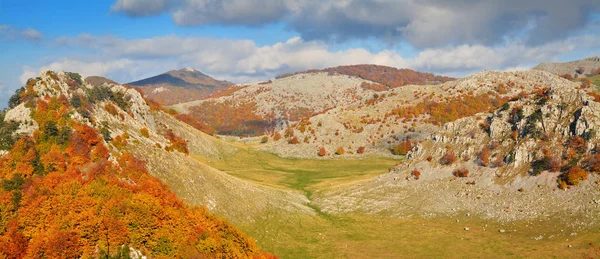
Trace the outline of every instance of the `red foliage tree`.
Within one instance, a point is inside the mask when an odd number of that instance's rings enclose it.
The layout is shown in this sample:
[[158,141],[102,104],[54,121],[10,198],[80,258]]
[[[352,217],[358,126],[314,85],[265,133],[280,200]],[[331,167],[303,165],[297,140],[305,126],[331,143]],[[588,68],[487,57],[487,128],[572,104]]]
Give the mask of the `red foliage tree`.
[[449,150],[444,154],[440,160],[440,164],[445,165],[450,165],[454,163],[457,159],[457,157],[455,153],[453,151]]
[[391,148],[391,152],[395,155],[406,155],[413,147],[413,146],[412,142],[408,139],[405,140],[396,145]]
[[15,259],[19,258],[23,258],[27,250],[28,244],[28,240],[19,229],[18,222],[12,220],[8,222],[6,228],[6,232],[0,236],[0,257],[5,258]]
[[489,147],[484,147],[481,152],[480,152],[478,156],[479,160],[481,166],[487,167],[489,164],[489,158],[490,152],[488,148]]
[[293,137],[289,139],[288,140],[288,144],[299,144],[300,142],[296,136]]
[[586,163],[590,171],[596,172],[600,172],[600,154],[596,154],[589,156],[589,157],[586,161]]
[[411,175],[416,179],[414,180],[419,180],[420,176],[421,176],[421,172],[417,169],[416,168],[411,171]]
[[360,146],[357,150],[358,155],[359,154],[363,154],[365,151],[365,147],[364,146]]
[[321,147],[318,152],[318,155],[321,157],[325,156],[327,153],[324,147]]
[[469,173],[469,170],[465,168],[459,168],[454,171],[453,175],[457,177],[468,177]]

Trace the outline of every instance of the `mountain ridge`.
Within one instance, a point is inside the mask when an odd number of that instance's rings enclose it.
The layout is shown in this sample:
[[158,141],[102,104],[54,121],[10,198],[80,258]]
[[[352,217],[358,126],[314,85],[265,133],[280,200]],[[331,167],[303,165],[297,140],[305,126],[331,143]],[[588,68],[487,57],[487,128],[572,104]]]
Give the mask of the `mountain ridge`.
[[235,85],[227,81],[219,81],[197,70],[190,68],[183,68],[178,70],[171,70],[158,75],[125,84],[130,85],[141,89],[146,97],[158,102],[163,105],[169,105],[184,102],[203,99],[214,93]]
[[548,62],[540,63],[531,69],[537,70],[541,70],[545,71],[562,76],[568,76],[572,78],[582,77],[587,77],[594,76],[600,73],[600,57],[595,56],[593,57],[589,57],[584,59],[565,62]]

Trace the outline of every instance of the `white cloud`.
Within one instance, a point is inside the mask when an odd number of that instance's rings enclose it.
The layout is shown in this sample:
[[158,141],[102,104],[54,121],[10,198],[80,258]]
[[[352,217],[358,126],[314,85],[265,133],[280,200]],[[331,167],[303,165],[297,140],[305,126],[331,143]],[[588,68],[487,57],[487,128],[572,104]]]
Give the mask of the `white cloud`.
[[285,73],[343,65],[360,64],[377,64],[458,76],[482,70],[502,70],[528,67],[540,62],[552,61],[565,54],[575,51],[592,51],[600,49],[600,35],[588,35],[572,37],[538,46],[532,47],[519,40],[510,41],[500,46],[492,47],[481,45],[462,45],[451,47],[425,49],[412,58],[405,58],[391,50],[373,52],[360,48],[332,51],[324,41],[306,41],[298,37],[271,45],[258,46],[251,40],[234,40],[193,37],[168,36],[130,40],[107,36],[95,36],[87,34],[72,38],[61,38],[56,41],[56,46],[83,48],[83,53],[50,62],[39,68],[24,67],[20,82],[24,83],[28,78],[35,76],[43,69],[78,72],[85,76],[94,75],[106,76],[120,82],[128,82],[182,67],[193,67],[214,77],[240,83],[263,80]]
[[40,40],[44,37],[43,36],[39,31],[29,28],[27,28],[21,32],[22,37],[26,39],[34,41],[39,40]]
[[453,0],[425,0],[421,1],[407,0],[218,0],[116,0],[111,10],[133,16],[158,15],[162,13],[170,13],[176,24],[184,26],[200,26],[209,24],[258,26],[280,22],[286,23],[288,27],[300,33],[303,39],[334,40],[358,39],[373,37],[389,42],[406,41],[419,48],[466,45],[478,45],[493,46],[506,37],[521,35],[526,41],[527,45],[541,45],[547,42],[562,39],[580,30],[590,23],[594,14],[600,12],[600,1],[596,0],[501,0],[481,0],[475,1]]
[[3,24],[5,25],[0,25],[0,39],[9,40],[25,40],[35,42],[39,41],[43,39],[42,33],[34,29],[30,28],[19,28],[14,26]]

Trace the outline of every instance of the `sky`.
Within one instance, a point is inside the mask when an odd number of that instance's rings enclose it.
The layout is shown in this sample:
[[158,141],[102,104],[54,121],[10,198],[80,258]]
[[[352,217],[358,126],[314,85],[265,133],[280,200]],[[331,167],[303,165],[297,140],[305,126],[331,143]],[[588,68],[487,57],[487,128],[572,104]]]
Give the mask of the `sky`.
[[92,1],[0,0],[0,108],[5,107],[9,97],[31,77],[35,77],[44,69],[77,72],[85,76],[98,75],[126,83],[184,67],[191,67],[216,78],[239,83],[253,82],[272,78],[283,73],[353,64],[377,64],[460,77],[484,70],[522,70],[530,68],[541,62],[567,61],[600,55],[600,0],[590,0],[330,0],[96,0]]

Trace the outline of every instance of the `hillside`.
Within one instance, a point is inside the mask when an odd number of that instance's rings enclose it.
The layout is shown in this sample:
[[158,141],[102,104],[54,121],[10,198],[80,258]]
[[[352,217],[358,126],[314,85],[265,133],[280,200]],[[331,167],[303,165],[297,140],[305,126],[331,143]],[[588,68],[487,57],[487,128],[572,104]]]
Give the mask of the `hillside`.
[[[137,154],[132,147],[142,143],[151,143],[155,153],[162,153],[163,159],[193,160],[186,153],[193,152],[209,153],[214,156],[227,147],[201,146],[190,144],[167,128],[169,116],[152,110],[135,90],[112,84],[98,87],[82,82],[78,74],[44,71],[35,79],[30,79],[25,89],[18,92],[18,102],[9,110],[2,113],[2,148],[11,147],[0,159],[0,177],[2,181],[0,208],[0,256],[10,258],[36,258],[42,256],[53,258],[105,257],[103,255],[161,258],[184,257],[272,257],[262,253],[253,241],[230,224],[215,216],[204,207],[190,207],[180,200],[170,188],[177,180],[160,180],[155,177],[166,169],[155,169],[159,156],[147,157]],[[210,180],[212,184],[223,184],[240,191],[260,191],[258,187],[246,184],[245,189],[213,169],[212,177],[203,170],[194,170],[197,179]],[[206,195],[217,195],[206,188],[197,187],[175,190],[179,192],[196,193],[200,189]],[[197,199],[195,204],[204,204],[213,210],[214,204],[207,204],[208,199]],[[118,121],[124,126],[126,120],[128,127],[117,127]],[[189,177],[182,177],[185,182],[194,181]],[[175,175],[172,166],[168,173]],[[167,116],[159,120],[153,116]]]
[[174,70],[155,76],[126,84],[132,86],[139,87],[147,98],[154,100],[163,105],[169,105],[203,99],[214,93],[226,89],[234,84],[230,82],[216,80],[192,68],[182,68],[184,69]]
[[300,75],[244,86],[226,95],[204,100],[174,105],[173,108],[179,112],[189,114],[199,120],[215,128],[218,134],[242,136],[246,135],[257,136],[284,126],[289,122],[294,122],[318,114],[335,107],[341,107],[362,101],[376,91],[360,87],[365,81],[359,78],[339,75],[331,76],[324,73]]
[[373,88],[375,90],[383,90],[400,87],[406,85],[414,85],[437,84],[455,80],[454,78],[443,76],[437,76],[431,73],[420,72],[408,69],[400,69],[392,67],[376,65],[370,65],[365,64],[361,65],[356,65],[332,67],[320,70],[311,70],[299,72],[292,74],[287,74],[279,76],[278,78],[285,78],[293,75],[317,73],[325,72],[331,75],[337,75],[335,74],[346,75],[356,77],[378,83],[373,85],[363,85],[363,87]]
[[524,72],[509,73],[487,72],[439,85],[412,85],[381,92],[373,93],[361,102],[332,109],[303,121],[293,124],[269,136],[268,142],[259,148],[284,156],[299,157],[322,157],[326,158],[353,157],[373,154],[399,157],[406,154],[415,144],[440,130],[440,126],[454,120],[501,107],[503,103],[518,96],[523,92],[530,92],[544,84],[553,84],[560,79],[549,74]]
[[[344,186],[317,194],[314,202],[328,213],[361,213],[407,217],[411,215],[456,215],[462,213],[502,222],[525,220],[550,220],[584,229],[595,224],[597,216],[600,212],[597,203],[599,171],[597,147],[600,143],[600,138],[595,132],[600,119],[600,104],[596,94],[589,88],[582,88],[579,83],[571,82],[545,72],[533,70],[514,74],[525,81],[512,81],[516,84],[508,88],[524,89],[526,93],[506,101],[498,108],[462,118],[444,125],[436,132],[415,145],[407,154],[407,161],[391,169],[389,173],[357,185]],[[513,73],[483,72],[457,81],[478,81],[482,79],[495,79],[514,80]],[[538,86],[533,89],[526,87],[525,83]]]
[[540,70],[563,76],[568,75],[573,78],[582,77],[587,77],[594,76],[600,74],[600,57],[591,57],[585,59],[566,62],[554,62],[542,63],[538,65],[533,68],[535,70]]
[[98,76],[89,76],[85,78],[85,82],[93,86],[101,86],[106,83],[109,84],[118,84],[118,83],[110,79],[104,77]]
[[[543,71],[533,70],[517,72],[484,71],[464,78],[437,85],[410,85],[382,91],[362,89],[359,78],[323,73],[300,74],[254,85],[249,85],[216,99],[234,102],[238,100],[280,100],[291,107],[310,99],[318,109],[324,102],[304,94],[301,90],[318,92],[327,86],[337,90],[347,81],[346,89],[356,89],[356,100],[341,94],[331,98],[339,104],[322,112],[285,125],[264,136],[244,138],[221,136],[223,140],[251,147],[246,151],[223,156],[222,160],[210,161],[214,167],[245,180],[271,186],[301,190],[316,213],[313,217],[296,217],[294,213],[272,216],[275,220],[248,227],[253,236],[267,236],[272,232],[282,233],[280,238],[266,237],[260,239],[270,250],[287,257],[400,257],[406,253],[405,249],[394,250],[388,247],[401,244],[422,257],[447,257],[473,250],[473,257],[518,256],[586,255],[590,242],[598,243],[598,183],[597,148],[600,140],[594,132],[600,118],[598,99],[592,89]],[[296,98],[266,94],[279,91],[276,87],[289,88]],[[189,106],[173,106],[182,111],[214,100],[204,100]],[[283,223],[280,217],[292,217],[302,225]],[[423,228],[422,235],[413,231]],[[574,250],[562,249],[572,245]],[[262,104],[255,107],[270,107]]]
[[442,81],[449,81],[454,79],[404,69],[400,70],[395,68],[371,65],[359,65],[327,69],[319,71],[303,72],[294,75],[282,76],[275,80],[237,87],[208,99],[174,105],[172,108],[183,114],[188,114],[200,121],[213,127],[217,134],[244,136],[256,136],[282,129],[291,124],[326,112],[330,109],[355,106],[372,99],[374,94],[386,92],[411,83],[433,84]]

